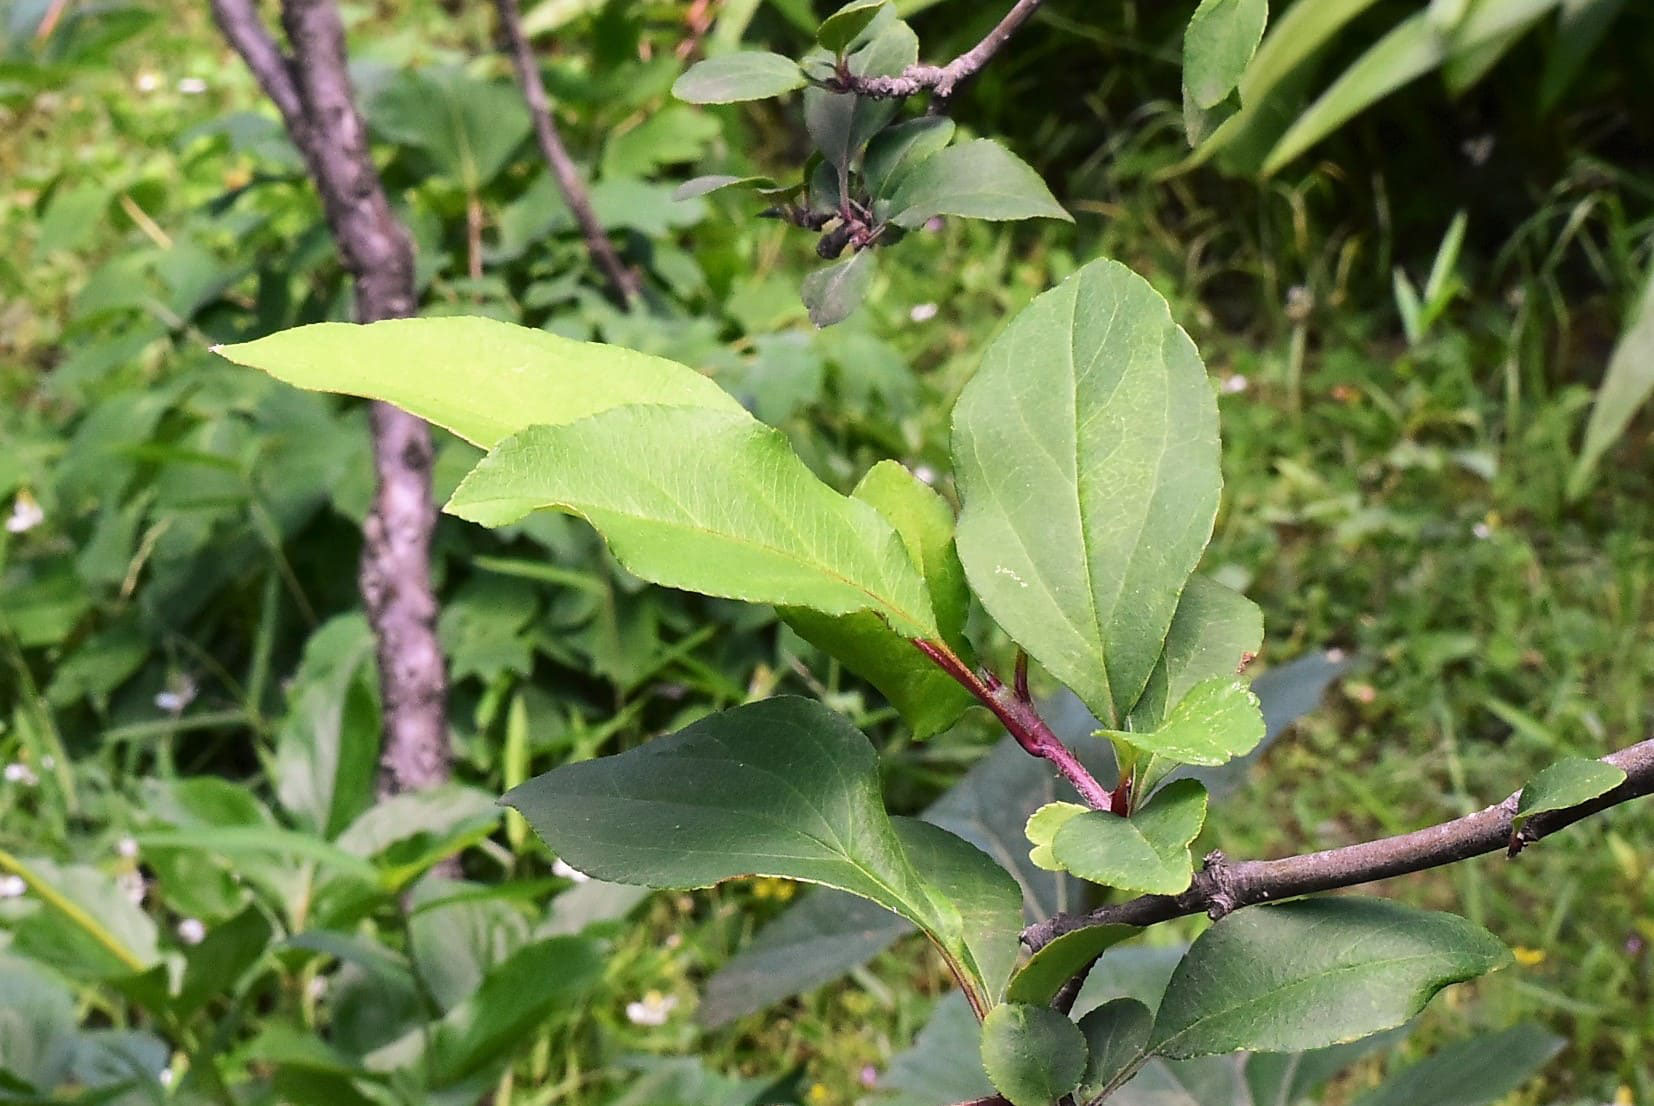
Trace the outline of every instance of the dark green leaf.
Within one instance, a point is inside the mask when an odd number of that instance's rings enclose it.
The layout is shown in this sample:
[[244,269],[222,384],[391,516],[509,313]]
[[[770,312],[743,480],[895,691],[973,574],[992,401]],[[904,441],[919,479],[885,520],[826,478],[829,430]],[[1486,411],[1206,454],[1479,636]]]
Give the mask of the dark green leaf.
[[1146,1048],[1153,1022],[1153,1015],[1145,1005],[1131,998],[1119,998],[1106,1003],[1087,1013],[1078,1023],[1088,1045],[1088,1060],[1077,1097],[1086,1102],[1099,1097],[1123,1080],[1138,1064]]
[[1173,322],[1164,299],[1141,278],[1116,262],[1091,263],[1020,312],[992,345],[954,408],[953,450],[963,504],[958,530],[959,553],[975,592],[996,621],[1044,667],[1074,691],[1106,726],[1117,727],[1142,694],[1162,654],[1182,591],[1211,534],[1220,487],[1216,399],[1192,342]]
[[1262,612],[1250,599],[1199,573],[1190,577],[1182,593],[1167,634],[1163,653],[1141,697],[1130,712],[1131,729],[1144,732],[1158,727],[1169,705],[1180,701],[1192,686],[1209,678],[1237,674],[1244,662],[1259,651],[1263,636]]
[[1006,1001],[1033,1004],[1048,1004],[1063,986],[1088,964],[1110,947],[1139,934],[1142,930],[1129,926],[1091,926],[1065,934],[1050,942],[1033,955],[1014,976],[1006,992]]
[[1067,211],[1058,203],[1037,173],[1003,146],[989,139],[979,139],[959,145],[947,147],[918,162],[904,174],[891,199],[893,222],[904,227],[917,227],[939,214],[998,221],[1042,217],[1073,221]]
[[850,0],[821,24],[817,32],[817,41],[825,49],[835,54],[840,54],[870,25],[887,0]]
[[1420,1010],[1443,987],[1493,971],[1509,961],[1509,953],[1490,933],[1462,918],[1375,899],[1327,898],[1245,909],[1223,918],[1196,941],[1174,974],[1158,1011],[1151,1047],[1162,1056],[1183,1058],[1242,1050],[1296,1051],[1348,1041],[1401,1024]]
[[690,103],[728,103],[770,98],[801,87],[806,83],[803,71],[796,62],[779,54],[757,51],[742,51],[712,57],[697,63],[677,79],[672,88],[673,96]]
[[1523,787],[1512,823],[1513,832],[1519,831],[1529,818],[1537,814],[1569,808],[1601,795],[1626,781],[1626,772],[1613,765],[1597,759],[1570,757],[1554,763],[1539,773]]
[[862,170],[867,189],[874,199],[886,199],[893,195],[907,170],[946,147],[957,129],[954,121],[945,115],[920,117],[891,126],[875,135],[868,143]]
[[981,1025],[962,994],[951,991],[935,1005],[930,1018],[911,1047],[895,1056],[877,1086],[879,1106],[947,1106],[990,1097],[995,1092],[980,1063]]
[[996,1088],[1015,1106],[1050,1106],[1058,1098],[1076,1089],[1087,1065],[1087,1043],[1079,1028],[1064,1015],[1048,1007],[1008,1002],[992,1009],[983,1023],[981,1050],[983,1067]]
[[1178,780],[1166,786],[1128,818],[1095,810],[1069,819],[1056,834],[1051,847],[1056,860],[1068,871],[1081,878],[1123,890],[1176,895],[1188,887],[1194,873],[1189,848],[1205,820],[1207,797],[1206,789],[1196,780]]
[[875,255],[873,249],[860,249],[847,258],[811,272],[804,279],[801,286],[801,295],[812,323],[820,329],[842,322],[859,307],[869,291],[875,268]]

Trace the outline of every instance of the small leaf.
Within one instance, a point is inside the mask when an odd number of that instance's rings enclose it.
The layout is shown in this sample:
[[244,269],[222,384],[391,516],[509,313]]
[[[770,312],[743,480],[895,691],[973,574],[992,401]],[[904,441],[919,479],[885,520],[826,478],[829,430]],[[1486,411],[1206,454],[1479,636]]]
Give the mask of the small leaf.
[[741,405],[708,378],[682,364],[616,346],[576,341],[547,332],[478,317],[453,317],[387,320],[369,324],[319,323],[290,329],[250,342],[215,347],[215,352],[233,362],[256,368],[297,387],[384,400],[486,449],[527,426],[568,423],[616,406],[639,403],[685,405],[737,412]]
[[802,282],[801,295],[812,323],[820,329],[840,323],[859,307],[869,290],[875,270],[874,253],[871,249],[860,249],[846,259],[809,273]]
[[1185,779],[1168,784],[1128,818],[1096,810],[1071,819],[1058,831],[1052,846],[1055,857],[1066,870],[1083,879],[1124,890],[1174,895],[1188,888],[1194,870],[1188,848],[1204,824],[1208,792],[1197,780]]
[[908,637],[933,637],[937,631],[924,584],[896,533],[871,505],[837,494],[815,477],[793,451],[785,436],[745,415],[690,408],[637,405],[619,408],[564,426],[535,426],[503,442],[468,475],[444,509],[489,527],[509,524],[540,508],[557,509],[583,517],[605,535],[621,564],[651,582],[749,602],[808,607],[832,615],[871,609]]
[[1057,861],[1052,850],[1052,843],[1060,830],[1071,819],[1089,812],[1090,808],[1078,803],[1061,801],[1044,804],[1028,818],[1024,833],[1034,848],[1030,850],[1030,861],[1038,867],[1048,871],[1063,871],[1063,865]]
[[874,199],[884,199],[891,196],[908,169],[946,147],[957,129],[951,117],[937,115],[921,117],[891,126],[880,132],[869,141],[864,158],[862,173],[867,189]]
[[1131,730],[1152,731],[1162,722],[1168,706],[1181,700],[1193,686],[1209,678],[1237,674],[1244,663],[1259,651],[1263,637],[1262,611],[1251,600],[1214,580],[1198,574],[1190,578],[1180,596],[1161,657],[1143,693],[1130,712]]
[[1095,958],[1114,945],[1137,935],[1142,931],[1136,927],[1121,925],[1088,926],[1063,934],[1034,953],[1012,979],[1006,993],[1006,1001],[1042,1005],[1050,1003],[1061,988]]
[[1077,1097],[1082,1102],[1099,1098],[1123,1081],[1142,1059],[1152,1029],[1153,1015],[1144,1004],[1130,998],[1117,998],[1098,1007],[1080,1019],[1079,1027],[1088,1044],[1088,1060]]
[[981,1051],[983,1067],[996,1089],[1015,1106],[1050,1106],[1054,1101],[1076,1089],[1086,1068],[1086,1039],[1073,1021],[1049,1007],[1007,1002],[991,1010],[983,1023]]
[[835,54],[841,54],[869,26],[885,4],[886,0],[851,0],[821,24],[817,32],[817,42],[825,49]]
[[1173,975],[1157,1015],[1150,1048],[1161,1056],[1184,1058],[1243,1050],[1298,1051],[1353,1040],[1406,1022],[1445,986],[1479,976],[1508,964],[1510,954],[1489,932],[1466,920],[1449,914],[1419,910],[1383,900],[1338,897],[1243,909],[1218,921],[1195,942]]
[[1022,310],[994,342],[954,408],[952,447],[963,507],[958,526],[958,552],[974,590],[993,619],[1053,676],[1072,689],[1103,724],[1116,729],[1143,693],[1161,657],[1185,585],[1209,540],[1221,489],[1216,399],[1194,345],[1172,319],[1167,303],[1147,282],[1116,261],[1090,263]]
[[1523,787],[1512,823],[1512,834],[1518,833],[1529,818],[1541,813],[1565,809],[1597,797],[1625,782],[1626,772],[1604,761],[1586,758],[1567,758],[1551,765],[1539,773]]
[[1000,144],[988,139],[981,139],[945,148],[917,163],[903,176],[892,197],[893,223],[908,228],[917,227],[939,214],[998,221],[1044,217],[1073,222],[1072,217],[1053,197],[1045,183],[1033,169]]
[[708,194],[725,188],[740,186],[762,190],[776,188],[776,182],[769,177],[759,176],[715,175],[697,177],[683,183],[673,193],[673,201],[681,201]]
[[1184,41],[1184,84],[1198,108],[1209,110],[1220,104],[1239,83],[1262,38],[1268,18],[1268,0],[1202,0],[1188,25]]
[[685,102],[706,104],[739,102],[770,98],[804,86],[806,82],[805,74],[796,61],[778,54],[761,51],[741,51],[716,56],[697,63],[679,77],[672,87],[672,94]]
[[1232,676],[1219,676],[1195,684],[1173,708],[1159,727],[1148,733],[1112,730],[1097,731],[1100,736],[1180,763],[1214,766],[1250,752],[1265,737],[1265,724],[1257,698],[1244,683]]

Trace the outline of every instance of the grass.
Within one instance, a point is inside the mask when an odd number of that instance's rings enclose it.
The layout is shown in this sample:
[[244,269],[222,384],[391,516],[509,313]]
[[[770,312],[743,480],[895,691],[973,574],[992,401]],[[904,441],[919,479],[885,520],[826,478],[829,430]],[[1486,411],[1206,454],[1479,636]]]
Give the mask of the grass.
[[[1219,806],[1204,841],[1237,857],[1280,855],[1414,828],[1495,802],[1556,756],[1598,753],[1648,736],[1654,628],[1654,506],[1646,470],[1612,463],[1583,502],[1568,505],[1561,494],[1606,333],[1639,257],[1629,243],[1646,227],[1623,213],[1636,183],[1598,174],[1569,181],[1502,250],[1479,253],[1470,296],[1416,349],[1400,344],[1375,228],[1347,208],[1330,224],[1313,199],[1325,180],[1263,194],[1251,224],[1207,203],[1190,182],[1157,183],[1154,173],[1177,155],[1162,114],[1154,115],[1083,172],[1079,229],[956,227],[912,240],[883,264],[869,313],[924,378],[928,399],[886,426],[869,427],[820,411],[837,453],[821,463],[841,480],[882,454],[945,469],[947,410],[990,335],[1013,309],[1099,251],[1134,263],[1170,295],[1224,388],[1226,501],[1207,567],[1241,583],[1266,610],[1268,664],[1329,644],[1359,653],[1364,666],[1265,758],[1248,786]],[[1634,805],[1570,830],[1508,862],[1491,858],[1386,884],[1381,893],[1469,914],[1522,951],[1520,966],[1436,1004],[1415,1040],[1415,1051],[1474,1027],[1537,1018],[1572,1042],[1523,1101],[1654,1099],[1647,1042],[1654,1039],[1654,819]],[[613,938],[603,997],[574,1025],[549,1030],[532,1065],[545,1075],[531,1101],[587,1105],[605,1101],[627,1055],[702,1052],[711,1068],[768,1076],[786,1070],[807,1103],[851,1102],[923,1023],[946,974],[921,942],[905,940],[860,973],[730,1028],[703,1035],[689,1021],[698,987],[790,893],[782,884],[654,896]],[[142,232],[140,219],[184,211],[207,194],[198,180],[171,194],[177,132],[253,97],[195,10],[151,32],[117,72],[88,75],[0,137],[0,233],[17,243],[36,242],[45,189],[89,148],[128,202],[61,252],[5,273],[0,390],[52,418],[37,376],[62,357],[59,320],[93,266]],[[711,246],[754,321],[794,310],[788,297],[810,260],[805,244],[774,227],[718,229]],[[916,808],[982,746],[980,723],[911,756],[891,791]],[[624,1007],[652,991],[678,1002],[664,1026],[634,1025]],[[8,832],[54,832],[51,808],[13,812]],[[177,93],[176,79],[196,73],[226,78],[206,99]],[[165,80],[154,95],[128,91],[149,71]],[[751,213],[720,200],[721,216],[737,224]],[[1370,1068],[1336,1092],[1353,1095]]]

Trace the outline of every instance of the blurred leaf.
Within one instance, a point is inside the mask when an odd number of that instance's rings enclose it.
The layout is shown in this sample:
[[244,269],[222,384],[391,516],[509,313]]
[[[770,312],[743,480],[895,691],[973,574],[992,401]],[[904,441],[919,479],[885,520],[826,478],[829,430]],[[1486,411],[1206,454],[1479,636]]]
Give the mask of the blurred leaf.
[[1254,1106],[1294,1106],[1308,1099],[1326,1083],[1362,1058],[1393,1047],[1406,1035],[1407,1030],[1403,1028],[1366,1037],[1355,1042],[1297,1053],[1255,1053],[1248,1058],[1245,1073]]
[[672,88],[673,96],[692,103],[728,103],[769,98],[805,86],[805,75],[797,63],[779,54],[756,51],[742,51],[711,57],[696,64],[677,79]]
[[1562,0],[1556,39],[1547,53],[1545,67],[1540,79],[1538,97],[1540,115],[1549,115],[1603,39],[1614,20],[1624,8],[1624,0]]
[[105,980],[134,975],[145,971],[159,962],[156,925],[109,876],[87,865],[62,865],[46,859],[20,859],[0,850],[0,869],[22,877],[43,906],[14,924],[12,948],[77,980]]
[[400,71],[366,103],[369,124],[392,141],[425,152],[443,173],[455,179],[468,193],[476,193],[499,173],[518,146],[529,136],[531,123],[520,93],[509,84],[478,79],[455,67]]
[[829,327],[843,321],[859,307],[870,289],[875,267],[875,255],[871,247],[854,251],[850,257],[811,272],[805,276],[801,286],[802,299],[808,309],[810,321],[818,328]]
[[478,990],[486,976],[526,942],[530,930],[526,918],[512,904],[496,896],[463,896],[466,889],[490,890],[482,885],[469,885],[439,878],[422,879],[410,896],[411,909],[408,919],[409,951],[420,982],[441,1011],[449,1011]]
[[300,825],[330,840],[373,802],[379,755],[380,717],[373,637],[362,615],[334,617],[311,637],[290,686],[288,711],[277,731],[273,781],[278,800]]
[[244,975],[264,957],[274,933],[273,927],[261,908],[255,904],[249,904],[237,915],[222,923],[212,926],[198,944],[186,950],[184,974],[176,995],[170,1004],[170,1014],[186,1021],[216,996],[234,996]]
[[1077,1026],[1068,1017],[1048,1007],[1011,1002],[1002,1004],[990,1011],[983,1023],[981,1048],[982,1064],[994,1086],[1015,1106],[1046,1106],[1077,1088],[1086,1066],[1087,1042]]
[[1626,772],[1613,765],[1597,759],[1571,757],[1556,762],[1541,771],[1522,788],[1512,824],[1512,834],[1518,833],[1526,822],[1536,814],[1572,807],[1610,791],[1626,780]]
[[683,183],[673,193],[673,201],[681,201],[711,193],[731,186],[748,186],[761,189],[774,187],[775,183],[771,178],[762,176],[715,175],[697,177]]
[[1624,433],[1636,412],[1654,392],[1654,276],[1646,282],[1639,304],[1611,355],[1605,376],[1598,390],[1579,455],[1569,477],[1567,492],[1570,499],[1578,499],[1590,484],[1600,459]]
[[874,1101],[883,1106],[947,1106],[989,1097],[995,1092],[980,1063],[981,1027],[962,994],[952,991],[935,1004],[930,1018],[911,1047],[895,1056],[879,1081]]
[[1183,590],[1210,537],[1220,491],[1216,400],[1194,345],[1172,319],[1167,303],[1145,280],[1117,262],[1091,263],[1022,310],[995,340],[954,408],[953,452],[963,508],[958,527],[958,551],[974,590],[993,619],[1045,669],[1075,691],[1106,727],[1118,727],[1143,692],[1157,666]]
[[1188,24],[1184,40],[1184,84],[1200,109],[1213,109],[1237,86],[1262,37],[1269,14],[1268,0],[1202,0]]
[[[1507,949],[1484,929],[1454,915],[1423,911],[1382,900],[1342,897],[1310,899],[1274,906],[1249,907],[1224,917],[1195,942],[1174,974],[1158,1011],[1150,1047],[1161,1056],[1184,1058],[1243,1050],[1294,1051],[1347,1041],[1399,1025],[1419,1011],[1443,987],[1494,971],[1509,961]],[[1352,1004],[1347,997],[1358,988],[1362,1001]]]
[[1197,780],[1180,780],[1167,785],[1127,818],[1101,811],[1085,812],[1065,821],[1052,839],[1053,856],[1066,870],[1083,879],[1127,891],[1177,895],[1188,887],[1194,873],[1189,848],[1205,821],[1208,792]]
[[[24,1094],[46,1095],[57,1088],[67,1074],[75,1047],[77,1024],[75,1001],[69,991],[30,963],[0,954],[0,1101],[9,1089]],[[8,1077],[18,1085],[8,1089],[4,1077]]]
[[651,582],[749,602],[805,606],[833,615],[873,609],[905,635],[928,638],[937,632],[922,581],[890,525],[869,505],[843,497],[819,481],[798,458],[782,434],[742,414],[642,405],[609,411],[566,426],[537,426],[504,442],[474,469],[445,508],[450,513],[491,527],[514,523],[535,509],[551,508],[581,515],[605,535],[621,564]]
[[998,221],[1044,217],[1072,222],[1072,216],[1057,202],[1037,172],[1003,146],[989,139],[979,139],[955,146],[949,146],[915,163],[902,177],[891,198],[892,222],[903,227],[917,227],[939,214]]
[[[720,133],[719,123],[711,114],[676,104],[668,104],[646,116],[638,125],[609,137],[604,147],[600,174],[603,178],[648,176],[661,167],[692,162],[702,157],[707,147]],[[675,198],[683,199],[681,187]]]
[[1355,1099],[1353,1106],[1479,1106],[1499,1100],[1518,1089],[1564,1047],[1566,1041],[1533,1024],[1521,1024],[1501,1032],[1485,1034],[1453,1043],[1417,1063],[1391,1074],[1378,1086]]

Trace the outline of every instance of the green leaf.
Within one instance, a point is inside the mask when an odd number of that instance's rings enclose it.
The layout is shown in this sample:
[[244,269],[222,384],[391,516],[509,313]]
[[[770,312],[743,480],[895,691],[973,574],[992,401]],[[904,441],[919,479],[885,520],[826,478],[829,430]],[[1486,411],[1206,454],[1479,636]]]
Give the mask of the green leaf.
[[1118,998],[1099,1006],[1080,1019],[1079,1027],[1088,1044],[1088,1059],[1077,1097],[1080,1101],[1090,1101],[1101,1097],[1118,1085],[1135,1070],[1145,1051],[1153,1024],[1153,1013],[1142,1003],[1130,998]]
[[216,996],[234,993],[243,976],[261,960],[270,945],[274,930],[268,918],[256,904],[249,904],[239,914],[209,930],[202,941],[185,952],[186,967],[176,995],[170,1004],[170,1015],[186,1021]]
[[871,1100],[879,1106],[943,1106],[993,1097],[994,1090],[980,1064],[981,1023],[960,993],[950,992],[934,1005],[930,1018],[911,1047],[893,1057],[877,1086],[877,1097]]
[[297,327],[250,342],[215,347],[215,352],[236,363],[259,369],[285,382],[309,390],[334,392],[387,401],[486,449],[527,426],[565,424],[620,405],[644,403],[683,405],[738,413],[740,405],[709,379],[681,364],[620,347],[572,340],[547,332],[477,317],[384,320],[373,324],[323,323]]
[[1064,867],[1055,857],[1052,846],[1057,834],[1067,822],[1078,816],[1088,813],[1091,808],[1079,803],[1060,801],[1045,804],[1039,808],[1028,818],[1024,831],[1027,838],[1034,848],[1030,850],[1030,860],[1035,866],[1048,871],[1063,871]]
[[372,634],[364,617],[352,614],[331,619],[310,637],[288,693],[288,710],[276,735],[274,781],[277,798],[301,827],[330,840],[373,803],[378,763],[381,726]]
[[1006,1001],[1042,1005],[1050,1003],[1060,989],[1088,964],[1107,949],[1140,933],[1140,928],[1121,925],[1092,926],[1066,933],[1045,945],[1028,960],[1012,979],[1006,993]]
[[891,197],[907,170],[946,147],[955,133],[956,125],[950,117],[938,115],[921,117],[891,126],[878,133],[868,142],[862,168],[863,179],[870,194],[875,200]]
[[1116,261],[1098,261],[1085,267],[1021,311],[989,348],[979,371],[960,396],[953,416],[953,455],[964,507],[958,525],[958,551],[974,590],[992,617],[1038,662],[1070,688],[1105,725],[1117,726],[1142,694],[1164,648],[1181,594],[1211,535],[1221,486],[1215,397],[1192,341],[1173,323],[1167,303],[1147,282]]
[[1151,731],[1160,724],[1169,705],[1182,699],[1196,684],[1214,677],[1237,674],[1243,664],[1260,650],[1263,637],[1262,611],[1251,600],[1211,579],[1197,574],[1190,578],[1178,602],[1161,657],[1143,693],[1129,714],[1132,730]]
[[1497,1101],[1520,1088],[1566,1045],[1564,1040],[1531,1023],[1453,1043],[1421,1061],[1390,1075],[1383,1083],[1354,1100],[1354,1106],[1480,1106]]
[[465,479],[444,509],[489,527],[509,524],[542,507],[582,516],[605,536],[619,561],[632,573],[656,583],[749,602],[808,607],[832,615],[872,609],[905,636],[934,637],[937,629],[923,581],[894,531],[873,506],[838,494],[815,477],[792,450],[784,434],[741,413],[641,405],[614,409],[566,426],[535,426],[498,445]]
[[75,979],[106,980],[140,974],[160,962],[155,923],[106,874],[88,865],[63,865],[44,859],[22,859],[0,850],[0,872],[11,872],[25,880],[30,894],[43,902],[43,907],[13,924],[11,949]]
[[1003,146],[989,139],[979,139],[959,145],[947,147],[914,164],[902,177],[891,198],[892,222],[904,227],[917,227],[939,214],[998,221],[1046,217],[1072,222],[1070,214],[1059,204],[1037,172]]
[[983,1021],[981,1049],[983,1066],[997,1090],[1015,1106],[1047,1106],[1077,1088],[1086,1066],[1086,1041],[1080,1030],[1069,1018],[1046,1006],[1008,1003],[995,1007]]
[[1505,965],[1510,957],[1504,946],[1483,928],[1451,914],[1423,911],[1382,900],[1340,897],[1248,908],[1224,917],[1196,941],[1174,973],[1158,1012],[1150,1047],[1163,1056],[1182,1058],[1243,1050],[1297,1051],[1348,1041],[1406,1022],[1445,986],[1480,976]]
[[1611,354],[1605,376],[1597,392],[1579,455],[1569,477],[1567,492],[1570,499],[1577,499],[1589,485],[1595,470],[1602,457],[1626,430],[1636,412],[1654,393],[1654,275],[1650,276],[1634,314]]
[[1193,868],[1189,847],[1204,823],[1208,792],[1197,780],[1183,779],[1167,785],[1128,818],[1095,810],[1068,820],[1057,833],[1052,845],[1055,858],[1066,870],[1083,879],[1128,891],[1176,895],[1187,888],[1192,880]]
[[367,104],[368,119],[374,129],[396,143],[425,152],[442,172],[452,178],[471,194],[488,184],[505,166],[530,131],[531,121],[520,93],[510,83],[481,80],[456,67],[398,71]]
[[[70,991],[28,961],[0,956],[0,1094],[15,1090],[25,1095],[24,1101],[34,1100],[33,1093],[48,1096],[66,1079],[76,1047],[77,1029],[76,1002]],[[21,1085],[7,1086],[7,1078]]]
[[875,269],[875,257],[873,249],[860,249],[845,259],[809,273],[802,282],[801,295],[812,323],[819,329],[835,325],[851,315],[862,303],[870,288]]
[[1544,769],[1523,787],[1512,823],[1512,834],[1518,833],[1529,818],[1541,813],[1565,809],[1597,797],[1625,782],[1626,773],[1618,767],[1601,760],[1571,757],[1557,762]]
[[1216,766],[1249,752],[1265,737],[1265,725],[1257,698],[1245,684],[1233,676],[1220,676],[1198,683],[1177,702],[1159,727],[1148,733],[1114,730],[1097,731],[1100,736],[1179,763]]
[[696,64],[680,76],[671,87],[673,95],[686,102],[706,104],[739,102],[770,98],[804,86],[806,81],[803,70],[791,59],[775,53],[759,51],[741,51],[711,57]]
[[[780,613],[801,636],[833,656],[879,689],[895,706],[918,740],[948,729],[976,700],[880,616],[868,611],[833,617],[800,608],[785,608]],[[851,497],[869,503],[896,529],[916,570],[923,575],[933,617],[942,639],[962,655],[970,655],[963,634],[968,598],[966,582],[953,545],[953,513],[944,499],[896,461],[883,461],[868,472]]]
[[1199,108],[1208,110],[1218,106],[1239,83],[1262,38],[1269,12],[1267,0],[1202,0],[1188,25],[1184,41],[1184,85]]
[[1256,1053],[1249,1056],[1245,1066],[1245,1078],[1254,1106],[1295,1106],[1309,1100],[1323,1086],[1364,1057],[1390,1051],[1405,1039],[1408,1029],[1404,1027],[1366,1037],[1358,1041],[1298,1053]]
[[681,201],[705,195],[725,188],[738,186],[759,189],[775,188],[776,184],[771,178],[763,176],[746,176],[713,174],[696,177],[678,186],[673,193],[673,201]]
[[696,887],[745,876],[774,876],[824,884],[870,899],[920,925],[968,980],[979,1010],[993,1001],[1014,958],[1018,893],[1013,880],[983,855],[937,828],[892,823],[881,802],[876,754],[864,736],[840,716],[815,701],[777,697],[710,716],[675,734],[621,754],[559,768],[513,789],[505,798],[569,864],[600,879],[665,887]]
[[887,0],[851,0],[821,24],[817,32],[817,42],[825,49],[835,54],[840,54],[870,25]]
[[[875,99],[813,87],[804,92],[806,129],[827,163],[836,169],[848,168],[873,136],[882,130],[899,109],[898,101]],[[905,22],[891,18],[874,33],[870,41],[847,59],[847,68],[858,77],[895,76],[918,60],[918,38]],[[816,53],[812,57],[830,66],[830,59]]]

